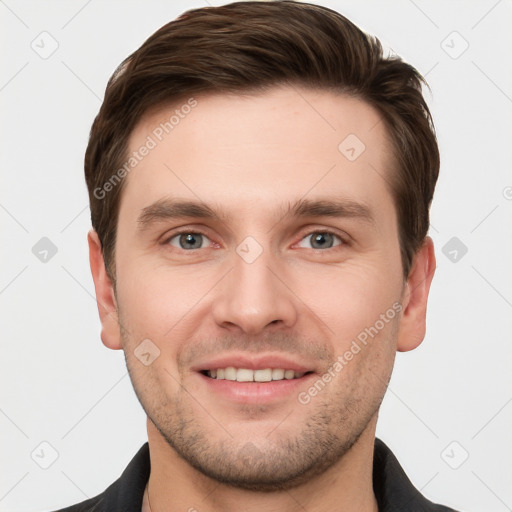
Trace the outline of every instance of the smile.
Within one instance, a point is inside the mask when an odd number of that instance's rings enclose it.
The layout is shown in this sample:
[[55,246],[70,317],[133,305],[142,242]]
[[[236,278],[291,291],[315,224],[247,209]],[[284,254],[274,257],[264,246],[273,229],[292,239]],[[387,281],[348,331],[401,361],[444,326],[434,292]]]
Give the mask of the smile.
[[306,374],[311,372],[300,372],[289,369],[277,368],[256,369],[256,370],[244,368],[237,368],[230,366],[229,367],[210,370],[205,370],[200,372],[213,379],[220,380],[225,380],[241,382],[265,382],[297,379],[302,377]]

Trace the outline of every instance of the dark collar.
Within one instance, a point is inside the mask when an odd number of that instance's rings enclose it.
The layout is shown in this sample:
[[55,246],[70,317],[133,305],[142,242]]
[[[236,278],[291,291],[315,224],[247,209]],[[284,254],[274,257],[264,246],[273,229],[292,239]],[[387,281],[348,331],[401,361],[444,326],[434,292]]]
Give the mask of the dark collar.
[[[373,469],[373,485],[380,512],[456,512],[444,506],[434,504],[423,497],[421,493],[415,489],[391,451],[381,440],[376,438]],[[141,512],[144,490],[150,474],[150,465],[149,446],[146,442],[136,454],[124,471],[119,479],[110,486],[101,494],[77,505],[63,509],[57,512]]]
[[375,445],[373,469],[373,482],[374,492],[377,500],[379,512],[399,512],[403,511],[414,512],[456,512],[451,509],[444,506],[435,504],[426,499],[412,484],[392,452],[380,439],[375,439]]

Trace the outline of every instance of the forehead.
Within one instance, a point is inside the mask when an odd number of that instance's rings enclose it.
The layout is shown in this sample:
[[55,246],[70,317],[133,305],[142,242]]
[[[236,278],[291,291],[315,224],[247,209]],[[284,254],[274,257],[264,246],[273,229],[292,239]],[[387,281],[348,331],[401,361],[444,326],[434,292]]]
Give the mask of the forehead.
[[154,109],[146,114],[133,131],[129,140],[129,153],[136,161],[127,176],[119,215],[135,216],[150,203],[165,197],[187,198],[220,204],[226,209],[246,210],[323,194],[337,194],[382,207],[391,202],[389,169],[392,160],[387,132],[378,112],[364,101],[342,94],[287,86],[274,88],[264,93],[240,95],[226,94],[207,94],[185,97],[171,105]]

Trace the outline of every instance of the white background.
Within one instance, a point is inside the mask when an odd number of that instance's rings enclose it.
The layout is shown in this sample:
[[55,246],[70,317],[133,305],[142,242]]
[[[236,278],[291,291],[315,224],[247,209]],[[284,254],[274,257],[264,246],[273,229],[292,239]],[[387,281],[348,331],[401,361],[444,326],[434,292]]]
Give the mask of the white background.
[[[144,414],[132,390],[121,352],[108,351],[101,343],[93,285],[88,264],[86,234],[90,225],[88,203],[83,175],[83,157],[91,124],[100,106],[106,82],[118,64],[158,28],[188,8],[207,6],[204,1],[21,1],[0,1],[2,52],[0,86],[2,121],[0,217],[2,239],[0,289],[1,339],[0,449],[1,453],[0,510],[22,512],[60,508],[98,494],[114,481],[146,438]],[[512,511],[512,437],[511,334],[512,132],[512,1],[405,1],[330,1],[318,2],[338,10],[417,67],[428,79],[434,95],[427,95],[436,122],[442,158],[441,174],[433,204],[431,233],[437,248],[438,266],[430,298],[427,338],[418,350],[397,356],[395,371],[381,413],[378,434],[393,450],[414,484],[430,499],[465,511]],[[43,60],[30,46],[46,30],[60,45],[51,56]],[[57,246],[57,254],[44,264],[31,251],[40,238],[47,237]],[[469,252],[454,263],[441,250],[454,236],[464,243]],[[39,443],[48,442],[59,456],[47,470],[35,463],[51,463],[52,449]]]

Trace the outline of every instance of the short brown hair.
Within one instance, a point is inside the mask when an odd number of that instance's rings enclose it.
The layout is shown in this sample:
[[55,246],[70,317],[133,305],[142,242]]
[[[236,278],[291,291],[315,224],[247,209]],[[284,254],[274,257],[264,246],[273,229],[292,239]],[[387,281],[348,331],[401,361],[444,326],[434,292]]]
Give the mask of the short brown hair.
[[427,84],[416,69],[395,55],[386,56],[378,39],[366,34],[341,14],[321,6],[287,0],[263,2],[237,2],[222,6],[189,10],[157,31],[136,51],[122,62],[108,82],[103,103],[93,123],[85,156],[85,175],[89,193],[92,225],[99,237],[108,274],[115,283],[114,255],[120,199],[126,177],[100,198],[98,193],[126,160],[130,134],[141,117],[151,108],[202,92],[227,93],[264,91],[275,85],[296,85],[349,94],[370,104],[380,113],[389,133],[396,165],[391,174],[391,189],[398,216],[398,227],[404,276],[408,276],[414,255],[423,242],[429,228],[429,209],[439,171],[439,153],[431,115],[422,94],[422,84]]

